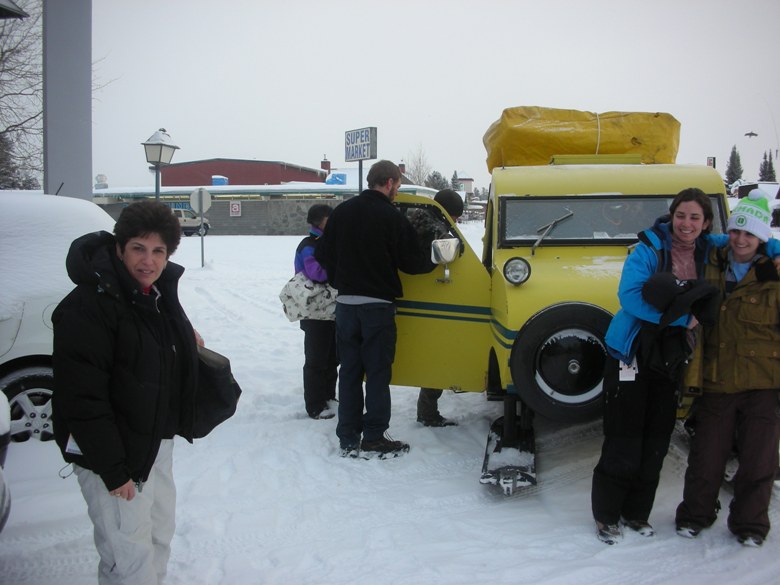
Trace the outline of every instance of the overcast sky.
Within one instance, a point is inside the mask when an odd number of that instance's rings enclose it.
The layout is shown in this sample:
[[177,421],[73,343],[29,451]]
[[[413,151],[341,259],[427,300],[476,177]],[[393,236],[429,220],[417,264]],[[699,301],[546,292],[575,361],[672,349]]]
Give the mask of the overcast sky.
[[140,143],[164,126],[179,147],[174,163],[216,157],[283,161],[317,169],[324,154],[336,168],[344,164],[344,131],[369,126],[378,127],[378,156],[398,162],[422,148],[431,166],[449,179],[454,171],[471,175],[479,187],[489,186],[482,135],[507,107],[528,105],[593,111],[665,111],[682,122],[678,163],[706,163],[707,156],[717,156],[717,168],[724,173],[732,145],[739,149],[746,178],[756,178],[762,151],[779,148],[780,98],[780,4],[777,0],[379,0],[93,0],[93,55],[97,85],[93,109],[93,174],[106,174],[110,187],[153,185]]

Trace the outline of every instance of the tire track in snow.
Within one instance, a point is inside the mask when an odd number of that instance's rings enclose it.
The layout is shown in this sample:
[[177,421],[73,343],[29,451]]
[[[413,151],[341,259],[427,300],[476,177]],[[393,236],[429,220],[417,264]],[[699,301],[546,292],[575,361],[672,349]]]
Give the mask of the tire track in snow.
[[[599,424],[557,432],[542,438],[539,443],[550,452],[552,447],[565,462],[542,468],[538,485],[518,490],[512,497],[505,497],[498,489],[478,484],[478,475],[481,468],[481,457],[441,458],[435,459],[433,465],[426,465],[424,481],[438,485],[451,479],[455,473],[462,474],[464,469],[473,470],[473,489],[427,498],[424,505],[420,505],[417,520],[422,525],[439,520],[444,509],[450,519],[471,516],[486,505],[486,499],[501,503],[529,499],[541,493],[568,486],[573,482],[590,477],[598,457],[597,449],[591,457],[573,459],[565,454],[566,448],[584,440],[597,442],[601,433]],[[186,558],[176,558],[180,562],[205,556],[217,556],[256,553],[268,542],[269,534],[263,531],[245,531],[241,533],[231,533],[223,526],[218,530],[222,533],[218,542],[208,538],[194,540],[188,537]],[[370,486],[371,497],[378,501],[393,501],[394,484],[376,485],[374,480],[386,477],[386,466],[404,462],[401,458],[397,461],[339,461],[347,474],[360,474],[352,480]],[[276,525],[270,532],[273,536],[275,551],[316,545],[316,539],[307,539],[295,527],[297,523],[292,521],[283,526]],[[349,520],[349,512],[335,514],[346,519],[341,526],[333,527],[333,539],[337,541],[341,538],[359,531],[362,520]],[[394,476],[401,483],[417,480],[421,474],[420,465],[400,466]],[[298,513],[305,516],[309,511],[315,514],[320,502],[303,502]],[[617,584],[626,582],[622,576],[602,582]],[[199,534],[199,530],[186,530],[187,535]],[[404,525],[403,520],[398,520],[399,527]]]
[[[94,575],[97,565],[98,557],[93,545],[91,525],[83,523],[83,526],[71,528],[54,528],[43,533],[25,534],[11,537],[4,535],[0,540],[1,551],[0,562],[2,569],[2,582],[17,585],[25,583],[36,584],[43,578],[70,577],[86,574]],[[36,551],[35,556],[30,557],[30,550]],[[27,562],[28,558],[35,559]]]

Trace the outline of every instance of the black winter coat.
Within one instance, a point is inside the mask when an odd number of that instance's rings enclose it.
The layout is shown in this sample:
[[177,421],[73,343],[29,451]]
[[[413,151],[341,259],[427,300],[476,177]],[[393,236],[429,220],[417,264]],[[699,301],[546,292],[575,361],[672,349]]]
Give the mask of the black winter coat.
[[330,284],[339,290],[339,295],[360,295],[392,301],[404,295],[397,270],[412,274],[424,272],[416,233],[409,222],[383,193],[368,188],[359,195],[340,204],[332,212],[315,252],[315,257],[327,272]]
[[[192,328],[178,300],[177,284],[184,268],[169,261],[155,285],[161,293],[159,299],[153,292],[145,296],[116,255],[114,237],[105,231],[85,235],[73,242],[67,257],[68,274],[77,286],[57,307],[52,316],[54,327],[54,390],[52,400],[54,435],[66,461],[73,462],[98,474],[110,491],[132,479],[135,483],[147,481],[162,439],[178,434],[192,441],[193,402],[197,375],[197,352]],[[68,439],[74,440],[82,454],[74,453]]]

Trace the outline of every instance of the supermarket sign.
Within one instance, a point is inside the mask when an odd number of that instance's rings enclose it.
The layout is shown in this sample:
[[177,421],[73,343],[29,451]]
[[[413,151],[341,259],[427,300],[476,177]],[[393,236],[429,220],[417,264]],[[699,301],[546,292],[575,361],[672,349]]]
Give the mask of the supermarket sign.
[[377,127],[366,127],[345,132],[345,162],[377,159]]

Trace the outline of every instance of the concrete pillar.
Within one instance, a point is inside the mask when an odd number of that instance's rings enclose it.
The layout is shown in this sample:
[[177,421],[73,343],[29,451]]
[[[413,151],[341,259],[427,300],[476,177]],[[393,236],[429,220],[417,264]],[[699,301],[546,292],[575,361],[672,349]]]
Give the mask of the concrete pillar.
[[91,0],[43,0],[43,72],[44,192],[92,200],[92,131],[91,108],[92,86],[91,64],[92,58],[92,4]]

